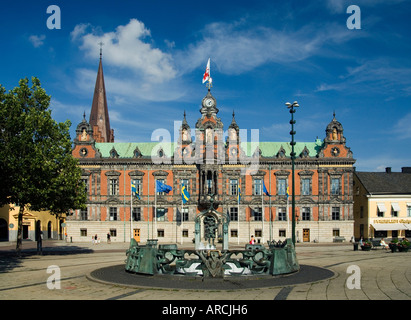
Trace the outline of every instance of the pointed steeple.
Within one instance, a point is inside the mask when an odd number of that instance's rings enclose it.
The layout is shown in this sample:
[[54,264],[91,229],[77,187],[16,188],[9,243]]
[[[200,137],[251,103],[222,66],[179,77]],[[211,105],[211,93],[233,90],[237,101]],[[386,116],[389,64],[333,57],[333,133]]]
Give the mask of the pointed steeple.
[[239,131],[239,127],[237,123],[236,122],[235,117],[235,113],[233,109],[232,117],[232,121],[229,127],[229,129],[232,128],[236,130],[237,132]]
[[102,53],[100,49],[100,59],[96,82],[95,87],[93,100],[89,123],[93,128],[93,135],[96,142],[114,142],[114,131],[110,127],[108,108],[106,94],[104,78],[102,62]]

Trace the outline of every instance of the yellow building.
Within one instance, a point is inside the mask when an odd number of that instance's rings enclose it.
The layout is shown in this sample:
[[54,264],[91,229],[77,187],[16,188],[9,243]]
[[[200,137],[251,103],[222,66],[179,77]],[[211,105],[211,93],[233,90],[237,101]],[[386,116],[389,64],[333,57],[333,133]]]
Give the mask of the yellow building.
[[357,240],[362,236],[364,239],[371,238],[400,238],[404,237],[411,238],[411,167],[403,167],[401,172],[392,172],[390,168],[386,168],[386,172],[355,172],[354,177],[354,235]]
[[[65,216],[61,217],[57,217],[45,211],[37,212],[38,211],[25,210],[23,217],[23,228],[22,233],[23,239],[29,239],[35,241],[39,230],[43,231],[43,239],[63,239],[64,230],[62,225],[65,221]],[[12,204],[0,208],[0,241],[17,241],[18,219],[18,215],[20,207]]]

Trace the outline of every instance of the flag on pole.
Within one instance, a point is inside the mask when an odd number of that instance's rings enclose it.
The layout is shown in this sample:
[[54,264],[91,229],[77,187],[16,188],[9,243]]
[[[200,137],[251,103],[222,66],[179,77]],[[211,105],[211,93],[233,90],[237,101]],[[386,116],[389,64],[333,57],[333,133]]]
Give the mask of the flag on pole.
[[264,181],[263,182],[263,191],[266,195],[270,197],[271,196],[265,186]]
[[287,187],[286,194],[287,196],[287,200],[289,196],[289,187]]
[[158,180],[156,180],[156,191],[159,192],[164,192],[168,194],[172,189],[172,187],[165,184]]
[[211,81],[210,70],[210,59],[209,57],[208,61],[205,73],[204,73],[202,82],[203,84],[207,81],[211,82],[212,80]]
[[241,190],[242,189],[238,188],[238,193],[237,198],[238,204],[240,202],[241,198]]
[[140,200],[139,192],[138,191],[136,187],[135,181],[133,179],[131,182],[131,187],[132,195],[136,195],[136,197]]
[[188,191],[184,185],[183,184],[181,192],[182,196],[182,200],[185,205],[188,201],[190,197],[190,195]]

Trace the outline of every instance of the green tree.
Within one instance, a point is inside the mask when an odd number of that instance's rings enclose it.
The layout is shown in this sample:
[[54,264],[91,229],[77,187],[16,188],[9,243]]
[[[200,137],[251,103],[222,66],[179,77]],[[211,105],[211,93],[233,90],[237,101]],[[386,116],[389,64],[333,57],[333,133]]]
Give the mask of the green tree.
[[57,123],[52,117],[49,108],[50,98],[41,86],[39,79],[33,77],[31,88],[27,78],[19,81],[19,86],[8,92],[0,84],[0,172],[1,176],[0,191],[0,206],[13,203],[20,207],[18,217],[18,230],[16,250],[20,255],[22,246],[22,222],[24,210],[28,208],[38,211],[44,210],[56,215],[67,214],[70,209],[84,208],[86,199],[85,188],[81,181],[81,170],[76,159],[71,155],[72,145],[69,130],[71,124],[68,120],[63,123]]

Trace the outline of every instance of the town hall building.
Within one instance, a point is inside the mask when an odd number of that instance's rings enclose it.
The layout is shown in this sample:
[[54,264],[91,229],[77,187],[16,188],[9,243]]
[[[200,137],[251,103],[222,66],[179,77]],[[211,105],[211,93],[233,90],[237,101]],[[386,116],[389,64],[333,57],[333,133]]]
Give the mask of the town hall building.
[[[108,234],[112,242],[129,242],[131,237],[144,244],[149,239],[158,239],[158,243],[172,243],[192,245],[197,233],[201,232],[201,241],[206,242],[204,238],[205,229],[215,226],[211,234],[216,245],[221,242],[225,231],[230,245],[245,245],[252,235],[260,243],[291,238],[291,146],[289,142],[242,142],[241,125],[236,122],[234,111],[231,123],[225,126],[219,117],[218,101],[209,88],[202,100],[199,120],[191,127],[184,112],[177,142],[139,142],[117,143],[110,124],[101,56],[90,115],[88,122],[85,115],[77,127],[72,154],[78,159],[87,192],[87,210],[75,210],[66,218],[66,234],[74,242],[90,241],[95,235],[105,242]],[[332,242],[337,238],[350,239],[353,235],[354,218],[353,213],[353,177],[355,160],[343,134],[343,127],[334,115],[329,124],[325,126],[325,139],[315,139],[311,142],[297,142],[295,146],[295,199],[296,239],[300,242]],[[196,224],[204,211],[213,209],[214,214],[209,222],[200,221],[201,228],[197,231]],[[158,184],[169,187],[172,191],[156,190]]]

